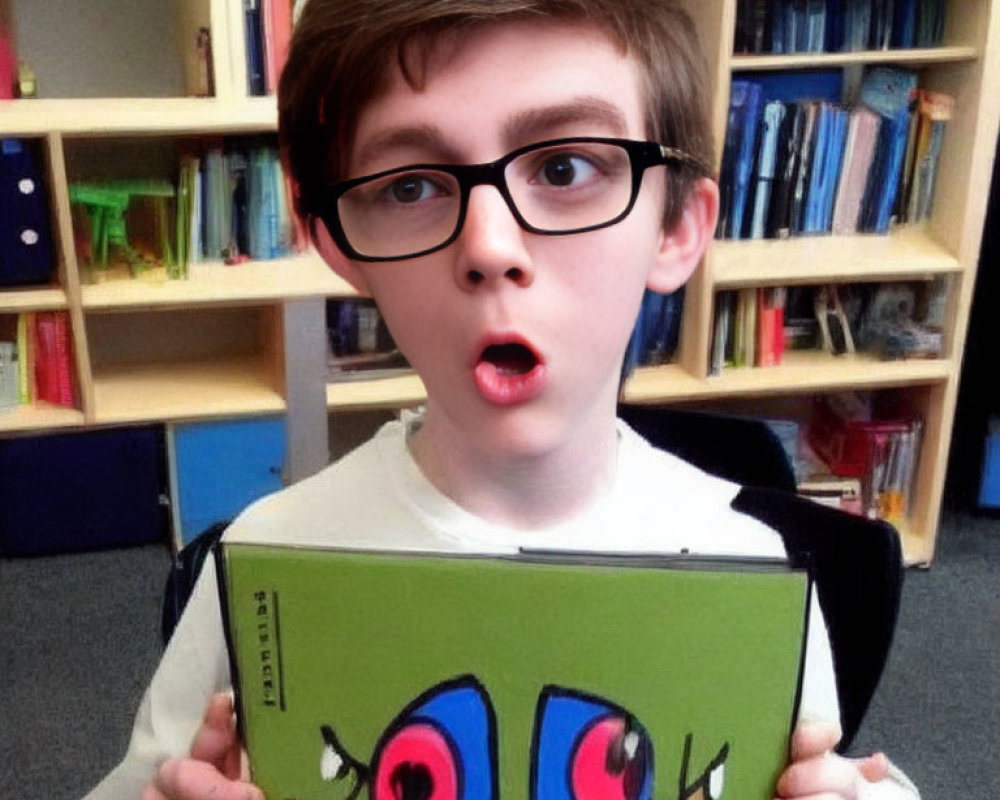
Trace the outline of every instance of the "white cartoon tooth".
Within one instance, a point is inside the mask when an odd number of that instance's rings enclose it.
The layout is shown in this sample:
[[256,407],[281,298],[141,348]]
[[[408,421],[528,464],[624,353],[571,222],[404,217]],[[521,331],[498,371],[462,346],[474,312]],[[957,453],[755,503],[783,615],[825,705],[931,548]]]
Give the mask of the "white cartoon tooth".
[[637,752],[639,746],[640,738],[639,734],[635,731],[631,731],[624,736],[623,746],[627,755],[630,760],[634,758]]
[[724,785],[724,764],[721,764],[711,772],[709,780],[709,792],[712,800],[718,800],[721,796]]
[[344,762],[342,758],[332,745],[326,745],[323,749],[320,762],[320,770],[321,776],[324,781],[331,781],[337,778],[338,774],[341,769]]

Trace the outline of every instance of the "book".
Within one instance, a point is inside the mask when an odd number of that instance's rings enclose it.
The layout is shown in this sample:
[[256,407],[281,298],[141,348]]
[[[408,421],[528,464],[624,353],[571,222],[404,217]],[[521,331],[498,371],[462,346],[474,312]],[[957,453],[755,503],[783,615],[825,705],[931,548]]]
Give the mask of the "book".
[[263,23],[260,5],[263,0],[243,0],[245,37],[247,88],[249,96],[260,96],[266,94],[263,33]]
[[17,71],[17,61],[11,35],[5,26],[2,12],[0,12],[0,100],[13,99],[15,95],[14,90]]
[[28,345],[33,349],[34,382],[35,386],[34,399],[47,403],[71,408],[75,406],[75,390],[73,376],[71,341],[66,313],[59,311],[39,311],[34,314],[33,320],[34,334]]
[[830,231],[835,188],[840,174],[847,129],[847,111],[826,102],[817,103],[815,145],[804,206],[801,229],[803,233],[820,233]]
[[0,340],[0,409],[16,408],[19,404],[19,363],[17,347],[14,341]]
[[678,797],[769,797],[786,760],[800,682],[810,594],[809,576],[781,562],[623,554],[523,553],[504,557],[361,551],[224,543],[216,552],[240,731],[249,756],[252,779],[270,797],[308,799],[333,797],[451,797],[460,800],[494,800],[526,793],[535,800],[551,800],[603,786],[607,793],[644,798],[667,796],[680,786]]
[[756,366],[774,366],[780,364],[785,349],[784,338],[784,311],[787,294],[786,287],[763,287],[757,290],[757,331]]
[[888,231],[891,214],[899,187],[906,147],[911,102],[915,99],[917,90],[917,75],[914,71],[893,67],[874,67],[864,75],[861,90],[861,103],[881,115],[881,120],[872,167],[870,171],[859,220],[859,231],[883,233]]
[[857,231],[862,200],[874,152],[880,120],[879,116],[869,109],[858,106],[850,111],[842,168],[834,203],[831,229],[834,234],[851,234]]
[[781,128],[787,113],[786,104],[778,100],[771,100],[765,104],[762,115],[759,152],[756,169],[749,238],[763,238],[765,234],[772,189],[778,160],[778,146]]
[[918,222],[928,217],[931,212],[936,170],[942,146],[946,122],[951,118],[954,100],[950,94],[920,90],[918,103],[916,140],[914,146],[912,176],[907,187],[908,192],[906,220],[910,222]]
[[287,59],[292,30],[292,0],[261,0],[263,5],[261,11],[264,60],[265,90],[267,94],[276,94],[279,79]]
[[741,238],[742,234],[753,165],[757,148],[758,123],[760,115],[761,89],[759,84],[742,80],[734,80],[731,85],[731,94],[726,139],[720,176],[721,206],[718,227],[721,238]]

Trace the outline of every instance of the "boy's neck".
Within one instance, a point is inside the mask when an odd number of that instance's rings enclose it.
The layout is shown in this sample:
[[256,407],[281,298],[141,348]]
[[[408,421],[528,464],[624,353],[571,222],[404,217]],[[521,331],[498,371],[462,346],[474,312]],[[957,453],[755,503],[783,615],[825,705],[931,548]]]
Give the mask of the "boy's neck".
[[592,430],[575,437],[559,450],[515,458],[468,449],[460,436],[450,436],[447,430],[422,424],[409,439],[411,453],[425,477],[440,491],[464,509],[488,522],[507,527],[528,530],[549,527],[569,520],[581,513],[610,487],[615,478],[618,452],[618,434],[614,416]]

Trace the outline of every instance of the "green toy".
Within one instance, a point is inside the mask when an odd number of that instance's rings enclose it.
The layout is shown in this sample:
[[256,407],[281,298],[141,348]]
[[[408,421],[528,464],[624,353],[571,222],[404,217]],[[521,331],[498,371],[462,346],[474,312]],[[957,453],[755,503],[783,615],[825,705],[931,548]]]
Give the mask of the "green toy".
[[72,183],[69,187],[70,202],[84,206],[90,223],[91,263],[101,269],[107,268],[110,247],[114,245],[123,251],[134,276],[148,266],[129,241],[125,215],[134,199],[138,197],[151,198],[155,209],[160,253],[170,275],[175,278],[178,266],[168,233],[168,199],[176,196],[175,187],[168,181],[146,180],[124,180],[96,183]]

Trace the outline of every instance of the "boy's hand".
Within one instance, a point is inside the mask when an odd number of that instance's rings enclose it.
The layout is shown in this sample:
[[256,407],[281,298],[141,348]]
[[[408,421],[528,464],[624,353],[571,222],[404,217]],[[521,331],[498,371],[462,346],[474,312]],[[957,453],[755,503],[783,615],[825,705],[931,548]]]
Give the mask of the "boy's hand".
[[846,759],[832,752],[840,737],[840,732],[836,726],[820,724],[804,724],[797,727],[793,734],[791,746],[791,762],[779,779],[777,786],[778,798],[814,798],[818,800],[857,800],[865,782],[878,782],[888,775],[888,761],[884,754],[877,753],[864,759]]
[[158,769],[152,781],[143,791],[141,800],[265,800],[260,789],[249,782],[243,766],[243,753],[236,729],[231,694],[221,692],[210,699],[202,724],[194,738],[189,757],[169,760]]

